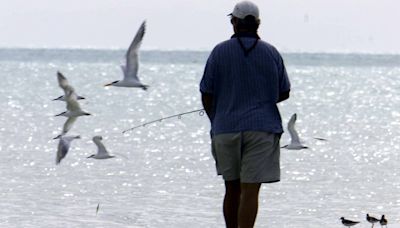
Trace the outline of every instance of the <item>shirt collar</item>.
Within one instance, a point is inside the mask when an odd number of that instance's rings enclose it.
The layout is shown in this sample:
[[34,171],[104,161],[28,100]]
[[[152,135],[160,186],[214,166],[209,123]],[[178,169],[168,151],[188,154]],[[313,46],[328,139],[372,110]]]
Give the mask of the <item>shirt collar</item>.
[[261,38],[257,35],[259,34],[247,32],[241,32],[240,33],[236,33],[230,37],[232,38],[243,37],[256,38],[260,39]]

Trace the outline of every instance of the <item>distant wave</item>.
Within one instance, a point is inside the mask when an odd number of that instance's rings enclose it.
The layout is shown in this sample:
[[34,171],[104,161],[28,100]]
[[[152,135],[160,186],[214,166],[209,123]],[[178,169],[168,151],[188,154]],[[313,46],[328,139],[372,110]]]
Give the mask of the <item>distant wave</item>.
[[[118,49],[76,49],[72,48],[68,49],[27,48],[0,48],[0,61],[58,62],[56,61],[69,62],[103,62],[120,63],[123,59],[126,50]],[[282,54],[287,65],[305,65],[318,66],[322,65],[343,66],[400,66],[400,54],[383,54],[361,53],[321,53],[299,52],[286,52]],[[211,51],[181,50],[145,50],[140,53],[140,61],[152,63],[169,63],[173,64],[182,63],[204,64],[210,52]]]

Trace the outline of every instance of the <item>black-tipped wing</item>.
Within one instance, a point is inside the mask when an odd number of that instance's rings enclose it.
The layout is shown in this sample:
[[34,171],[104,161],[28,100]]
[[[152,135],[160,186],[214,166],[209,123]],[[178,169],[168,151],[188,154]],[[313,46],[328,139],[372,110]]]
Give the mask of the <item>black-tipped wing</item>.
[[104,156],[109,155],[109,154],[103,143],[100,141],[99,140],[96,144],[98,148],[98,150],[97,154],[100,155]]
[[146,23],[146,21],[143,21],[134,38],[126,54],[126,65],[124,77],[127,79],[129,78],[130,80],[134,79],[139,81],[137,74],[139,66],[138,53],[138,51],[145,33]]
[[297,114],[296,113],[292,115],[288,123],[288,126],[287,126],[289,133],[290,134],[292,143],[300,143],[300,141],[297,131],[295,129],[295,123],[297,118]]
[[70,130],[77,119],[77,117],[69,117],[66,121],[63,126],[62,135],[64,135]]
[[57,77],[59,85],[63,90],[66,90],[68,85],[69,85],[68,81],[64,75],[62,73],[58,72],[57,73]]

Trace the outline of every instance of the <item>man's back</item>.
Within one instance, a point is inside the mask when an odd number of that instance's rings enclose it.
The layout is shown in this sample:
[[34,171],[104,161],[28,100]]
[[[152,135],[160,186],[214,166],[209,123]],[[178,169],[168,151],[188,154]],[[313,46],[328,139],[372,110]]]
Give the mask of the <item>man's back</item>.
[[[275,48],[271,45],[254,37],[246,35],[232,37],[232,38],[217,45],[212,52],[207,63],[203,79],[201,83],[201,92],[213,94],[215,108],[213,126],[213,133],[217,134],[250,130],[257,131],[264,131],[274,133],[282,133],[281,119],[276,105],[280,93],[289,90],[290,86],[281,56]],[[247,54],[245,50],[249,50]]]

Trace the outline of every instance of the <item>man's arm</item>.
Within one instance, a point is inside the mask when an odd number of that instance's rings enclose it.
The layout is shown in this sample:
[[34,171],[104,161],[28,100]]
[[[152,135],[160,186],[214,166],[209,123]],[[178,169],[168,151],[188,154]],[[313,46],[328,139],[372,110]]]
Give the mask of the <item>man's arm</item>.
[[281,93],[280,95],[279,93],[279,97],[277,103],[278,103],[285,100],[289,98],[290,90],[289,91]]
[[202,93],[202,103],[205,111],[207,115],[210,120],[211,123],[213,119],[213,112],[212,108],[213,100],[213,95],[209,93]]

